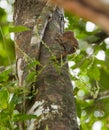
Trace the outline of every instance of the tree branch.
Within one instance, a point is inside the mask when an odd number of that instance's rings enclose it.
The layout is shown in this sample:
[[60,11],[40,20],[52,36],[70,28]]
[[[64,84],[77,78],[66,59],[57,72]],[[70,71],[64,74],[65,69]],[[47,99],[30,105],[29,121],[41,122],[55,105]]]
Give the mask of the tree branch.
[[108,37],[109,37],[109,34],[103,31],[99,31],[101,32],[97,32],[96,34],[88,36],[84,39],[86,41],[90,44],[94,44],[92,43],[96,44],[99,44],[105,39]]
[[103,2],[99,0],[95,1],[87,0],[66,0],[68,1],[62,0],[51,0],[53,1],[59,5],[64,7],[65,10],[70,11],[70,12],[79,16],[86,19],[91,21],[95,23],[102,28],[108,32],[109,32],[109,25],[108,27],[109,23],[109,5],[104,2]]
[[[109,91],[103,91],[105,92],[100,92],[97,97],[96,100],[100,100],[104,99],[109,98]],[[94,99],[93,96],[88,96],[83,98],[86,100],[89,100]]]

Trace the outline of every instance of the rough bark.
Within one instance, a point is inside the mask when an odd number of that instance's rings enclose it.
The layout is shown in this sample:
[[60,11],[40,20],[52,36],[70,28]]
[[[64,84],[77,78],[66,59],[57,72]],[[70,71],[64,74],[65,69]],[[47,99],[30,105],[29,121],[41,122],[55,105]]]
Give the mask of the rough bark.
[[[31,114],[36,114],[42,117],[38,120],[32,120],[29,122],[28,123],[28,130],[32,129],[34,126],[34,129],[40,130],[44,130],[48,125],[49,130],[79,130],[78,126],[77,125],[76,112],[74,103],[74,99],[72,91],[72,87],[68,74],[67,70],[67,66],[62,67],[58,72],[52,63],[51,65],[48,65],[43,71],[39,77],[37,83],[38,88],[39,86],[38,93],[31,103],[31,106],[29,102],[29,108],[28,113]],[[38,104],[40,105],[35,105]]]
[[43,3],[36,1],[25,1],[17,0],[15,1],[14,12],[14,22],[16,26],[20,25],[25,26],[31,29],[32,30],[28,31],[19,33],[16,33],[15,36],[16,49],[17,69],[19,82],[19,86],[23,86],[23,83],[27,74],[26,69],[25,71],[26,66],[27,62],[26,64],[26,59],[25,54],[26,54],[31,58],[35,58],[37,52],[35,51],[37,51],[36,47],[32,47],[30,43],[32,35],[32,33],[34,26],[36,22],[37,17],[38,19],[39,14],[44,6],[45,3]]
[[[74,102],[73,89],[68,73],[68,67],[66,62],[63,58],[59,60],[60,59],[57,60],[54,58],[63,53],[64,49],[56,40],[56,36],[58,32],[59,33],[62,34],[63,32],[64,24],[63,26],[64,21],[64,17],[63,10],[57,7],[55,8],[49,8],[50,11],[52,15],[53,16],[49,15],[51,16],[42,22],[42,23],[44,28],[41,29],[39,28],[44,35],[41,35],[39,31],[37,36],[36,32],[35,34],[34,28],[38,27],[38,23],[37,20],[42,13],[45,6],[46,6],[46,2],[42,0],[16,0],[15,5],[15,10],[14,17],[15,25],[24,25],[30,28],[32,30],[24,32],[15,34],[15,40],[17,45],[16,49],[17,61],[17,68],[18,74],[20,70],[21,72],[19,75],[19,80],[21,79],[25,80],[25,78],[28,73],[26,70],[27,62],[26,64],[25,54],[31,58],[33,58],[31,59],[37,58],[37,52],[38,54],[38,59],[40,62],[41,66],[37,67],[37,71],[41,73],[38,76],[35,86],[36,86],[35,90],[39,92],[31,99],[32,100],[26,102],[26,107],[25,105],[26,113],[29,114],[33,114],[38,116],[39,118],[29,120],[26,124],[27,130],[43,130],[47,129],[52,130],[79,130],[77,123],[77,120],[75,106]],[[35,46],[31,46],[31,40],[36,34],[36,37],[40,36],[40,40],[36,41]],[[39,41],[43,43],[38,48],[36,44],[38,43],[39,45]],[[24,129],[24,125],[23,127],[22,123],[20,129]],[[64,60],[64,64],[62,64],[62,60]],[[20,83],[21,86],[24,83]],[[43,22],[47,22],[46,24],[44,23]]]

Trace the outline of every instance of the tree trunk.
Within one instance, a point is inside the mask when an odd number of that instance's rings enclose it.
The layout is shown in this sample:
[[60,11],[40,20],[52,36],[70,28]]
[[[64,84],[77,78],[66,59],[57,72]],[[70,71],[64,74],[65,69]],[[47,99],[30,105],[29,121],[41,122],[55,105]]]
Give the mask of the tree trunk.
[[[57,7],[48,1],[42,0],[16,0],[15,5],[14,17],[15,25],[20,25],[27,26],[31,30],[15,34],[16,49],[17,65],[17,69],[19,81],[19,86],[26,86],[26,82],[25,80],[28,74],[27,66],[29,61],[25,57],[25,55],[31,59],[35,59],[39,60],[40,64],[37,68],[38,74],[35,85],[35,91],[39,91],[32,99],[26,102],[25,108],[27,114],[31,114],[39,116],[38,118],[27,121],[26,126],[26,130],[79,130],[77,123],[77,120],[75,107],[73,93],[73,89],[68,73],[68,66],[65,60],[65,57],[61,57],[64,52],[64,48],[60,45],[58,40],[56,40],[58,34],[62,34],[64,26],[64,16],[62,8]],[[19,129],[24,129],[23,124]]]

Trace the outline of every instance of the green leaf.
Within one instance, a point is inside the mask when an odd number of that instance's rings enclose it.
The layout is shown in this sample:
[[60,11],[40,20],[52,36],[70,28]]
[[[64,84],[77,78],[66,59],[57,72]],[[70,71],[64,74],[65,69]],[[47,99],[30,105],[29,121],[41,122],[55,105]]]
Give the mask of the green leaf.
[[30,30],[30,29],[24,26],[16,26],[14,27],[10,27],[9,30],[10,33],[15,32],[21,32]]
[[79,104],[77,100],[75,100],[76,106],[76,108],[77,114],[80,119],[81,116],[81,107],[80,102]]
[[48,124],[47,126],[46,124],[46,129],[44,130],[49,130]]
[[7,81],[9,77],[9,73],[10,74],[12,70],[10,69],[9,69],[2,71],[0,74],[0,82]]
[[100,72],[99,67],[95,66],[93,66],[89,69],[88,73],[89,77],[95,80],[99,80],[100,78]]
[[35,68],[36,70],[36,66],[41,64],[40,63],[38,60],[33,60],[32,62],[28,64],[28,69],[29,69]]
[[[108,73],[106,69],[105,71],[104,67],[103,69],[101,69],[100,82],[101,88],[100,89],[101,91],[105,91],[109,89],[109,84],[108,86],[109,82],[109,72]],[[107,69],[109,70],[109,68]]]
[[9,99],[9,94],[6,88],[2,88],[0,91],[0,110],[5,109],[8,107]]
[[[6,110],[4,110],[0,112],[0,130],[2,130],[2,129],[1,128],[1,127],[4,128],[3,130],[7,130],[11,130],[11,124],[10,123],[11,119],[9,118],[11,118],[9,114]],[[7,128],[8,128],[9,129],[7,129]]]
[[36,119],[38,117],[36,115],[32,115],[22,114],[16,114],[18,115],[14,115],[14,119],[12,120],[17,121],[23,121],[32,119]]
[[26,82],[31,82],[31,84],[34,80],[36,76],[36,72],[31,72],[31,74],[30,72],[26,78]]

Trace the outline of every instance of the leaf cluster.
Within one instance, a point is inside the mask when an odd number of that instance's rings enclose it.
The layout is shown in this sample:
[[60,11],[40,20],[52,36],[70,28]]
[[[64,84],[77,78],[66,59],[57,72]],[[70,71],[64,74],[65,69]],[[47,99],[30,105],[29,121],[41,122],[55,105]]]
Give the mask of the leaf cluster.
[[[66,12],[66,17],[68,20],[68,27],[65,29],[69,29],[74,31],[80,45],[80,48],[76,51],[78,52],[74,54],[68,57],[68,58],[71,63],[73,62],[73,65],[70,65],[71,78],[73,83],[74,88],[74,92],[78,117],[79,117],[81,130],[86,130],[90,128],[91,129],[98,120],[101,124],[101,130],[108,130],[108,123],[109,125],[108,118],[108,110],[109,104],[108,106],[109,99],[109,95],[108,91],[109,87],[108,85],[109,79],[109,66],[108,62],[109,48],[107,47],[108,43],[105,42],[105,40],[108,36],[109,35],[105,33],[96,26],[96,29],[91,32],[87,32],[86,27],[87,21],[83,20],[83,19],[76,16],[72,16],[71,14],[67,13]],[[101,57],[103,56],[104,58]]]

